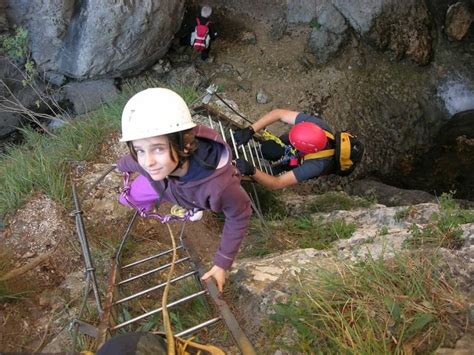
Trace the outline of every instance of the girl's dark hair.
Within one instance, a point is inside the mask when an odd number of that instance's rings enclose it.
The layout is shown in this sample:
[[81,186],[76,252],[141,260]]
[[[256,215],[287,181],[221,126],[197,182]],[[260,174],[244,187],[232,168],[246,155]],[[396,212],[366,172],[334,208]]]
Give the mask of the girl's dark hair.
[[[178,156],[178,168],[196,151],[197,147],[197,141],[195,136],[191,129],[172,133],[166,135],[168,138],[170,149],[170,158],[175,161],[174,157],[171,151],[175,151]],[[137,154],[133,146],[132,140],[127,142],[127,144],[131,155],[137,162]],[[186,148],[186,152],[183,150]]]

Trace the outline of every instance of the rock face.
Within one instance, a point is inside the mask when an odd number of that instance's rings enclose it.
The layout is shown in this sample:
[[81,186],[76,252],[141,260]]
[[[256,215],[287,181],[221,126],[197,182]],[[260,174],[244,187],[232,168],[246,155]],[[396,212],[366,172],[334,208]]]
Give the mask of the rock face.
[[415,168],[411,174],[400,179],[406,183],[419,188],[441,191],[455,191],[458,195],[471,201],[474,197],[474,110],[469,110],[455,114],[445,125],[443,125],[440,129],[431,148],[414,164]]
[[333,5],[328,5],[322,9],[320,14],[317,19],[317,26],[314,27],[310,36],[309,42],[309,46],[312,52],[315,54],[317,62],[320,64],[326,63],[339,49],[347,37],[347,31],[348,27],[344,18],[338,10]]
[[383,50],[388,48],[398,60],[406,56],[418,64],[425,65],[429,63],[432,55],[432,39],[430,34],[432,23],[430,15],[423,2],[413,0],[401,2],[393,2],[385,5],[383,13],[375,19],[374,23],[367,35],[370,41],[374,43],[377,47]]
[[0,3],[0,34],[8,29],[8,23],[5,12],[5,8],[6,4],[2,1]]
[[431,21],[429,13],[423,2],[412,0],[401,2],[390,0],[369,0],[348,2],[341,0],[333,0],[334,5],[344,16],[349,22],[353,29],[377,47],[383,50],[388,49],[392,51],[398,60],[406,56],[419,64],[424,65],[428,63],[432,55]]
[[[246,314],[251,315],[248,326],[254,330],[259,328],[263,319],[273,312],[273,305],[287,302],[291,297],[290,280],[298,280],[298,274],[304,271],[323,269],[336,270],[343,264],[357,262],[362,262],[368,258],[391,258],[394,254],[402,253],[405,248],[404,241],[412,235],[410,228],[414,223],[421,228],[427,226],[435,215],[440,212],[439,205],[431,203],[424,203],[406,207],[386,207],[382,205],[378,205],[373,208],[312,214],[312,219],[327,222],[341,219],[356,226],[356,230],[349,239],[336,241],[332,249],[321,251],[309,248],[289,251],[282,254],[272,254],[260,259],[247,259],[239,260],[235,263],[231,273],[231,279],[239,288],[240,309]],[[460,226],[465,243],[464,247],[459,250],[440,249],[440,254],[444,259],[459,285],[468,290],[470,283],[472,269],[469,265],[471,251],[470,246],[474,230],[474,223],[468,223]]]
[[474,19],[474,15],[473,11],[469,6],[469,5],[463,2],[459,2],[449,7],[446,15],[446,19],[445,30],[450,40],[455,40],[459,41],[462,40],[468,31]]
[[93,0],[85,1],[63,0],[56,1],[44,0],[7,0],[9,20],[25,26],[29,29],[33,59],[42,70],[56,72],[78,79],[102,77],[123,76],[135,74],[154,63],[167,52],[173,37],[181,24],[184,8],[184,0],[163,0],[159,1],[147,0],[137,2],[105,0]]

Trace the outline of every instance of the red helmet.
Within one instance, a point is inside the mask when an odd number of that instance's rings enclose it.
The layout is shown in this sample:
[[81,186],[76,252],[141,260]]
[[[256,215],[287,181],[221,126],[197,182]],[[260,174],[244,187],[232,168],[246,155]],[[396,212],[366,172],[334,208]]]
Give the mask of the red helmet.
[[320,128],[317,124],[310,122],[302,122],[297,124],[292,127],[289,133],[289,138],[290,142],[296,149],[305,153],[314,153],[324,149],[327,143],[327,138],[323,129]]

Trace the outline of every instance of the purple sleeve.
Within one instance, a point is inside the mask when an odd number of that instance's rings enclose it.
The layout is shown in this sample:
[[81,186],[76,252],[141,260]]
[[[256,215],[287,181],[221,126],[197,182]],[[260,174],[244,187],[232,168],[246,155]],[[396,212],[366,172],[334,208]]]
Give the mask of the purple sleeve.
[[225,214],[225,221],[219,248],[214,257],[214,264],[226,270],[230,268],[239,249],[241,243],[246,233],[252,211],[251,208],[250,199],[245,191],[239,183],[231,183],[223,192],[220,197],[220,210]]
[[138,163],[130,154],[120,158],[117,162],[117,167],[119,171],[124,172],[142,172],[142,169]]
[[159,196],[148,180],[143,176],[139,174],[131,184],[127,199],[124,194],[120,194],[119,201],[122,205],[133,208],[137,208],[141,211],[148,211],[152,210]]

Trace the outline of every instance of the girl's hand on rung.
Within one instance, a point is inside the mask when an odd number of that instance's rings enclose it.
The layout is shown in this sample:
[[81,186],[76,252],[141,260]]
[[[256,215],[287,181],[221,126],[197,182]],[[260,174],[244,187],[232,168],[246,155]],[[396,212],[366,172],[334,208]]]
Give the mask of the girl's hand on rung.
[[223,292],[223,287],[225,283],[225,270],[220,267],[216,265],[214,265],[208,272],[203,275],[201,279],[206,282],[210,277],[213,277],[216,281],[219,292]]

